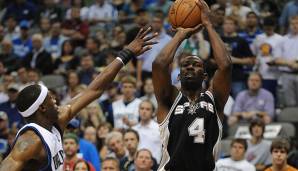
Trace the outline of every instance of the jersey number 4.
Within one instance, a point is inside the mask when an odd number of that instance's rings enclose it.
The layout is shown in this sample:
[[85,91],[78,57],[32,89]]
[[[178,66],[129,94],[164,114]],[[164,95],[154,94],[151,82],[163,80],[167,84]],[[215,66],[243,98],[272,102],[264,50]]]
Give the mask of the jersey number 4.
[[204,122],[204,118],[196,118],[188,128],[189,136],[194,136],[194,143],[204,143],[205,141],[205,137]]

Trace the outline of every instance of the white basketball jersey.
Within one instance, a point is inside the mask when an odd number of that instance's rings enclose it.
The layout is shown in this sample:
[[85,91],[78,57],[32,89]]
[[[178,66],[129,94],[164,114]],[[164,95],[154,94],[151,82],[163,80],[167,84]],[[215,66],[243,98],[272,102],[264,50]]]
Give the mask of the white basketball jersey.
[[64,153],[63,148],[61,135],[59,131],[56,127],[52,126],[51,132],[44,128],[34,123],[24,125],[17,134],[16,139],[27,130],[31,130],[35,132],[40,138],[41,139],[44,146],[47,154],[48,162],[46,166],[41,169],[41,170],[52,171],[63,171]]

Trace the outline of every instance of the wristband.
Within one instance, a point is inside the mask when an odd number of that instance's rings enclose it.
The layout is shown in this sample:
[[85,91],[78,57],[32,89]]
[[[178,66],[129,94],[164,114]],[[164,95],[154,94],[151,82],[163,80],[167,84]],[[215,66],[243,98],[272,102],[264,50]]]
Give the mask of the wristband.
[[128,63],[131,58],[135,57],[135,55],[131,50],[127,49],[125,49],[121,50],[118,54],[119,59],[120,57],[119,61],[121,58],[121,60],[124,65]]

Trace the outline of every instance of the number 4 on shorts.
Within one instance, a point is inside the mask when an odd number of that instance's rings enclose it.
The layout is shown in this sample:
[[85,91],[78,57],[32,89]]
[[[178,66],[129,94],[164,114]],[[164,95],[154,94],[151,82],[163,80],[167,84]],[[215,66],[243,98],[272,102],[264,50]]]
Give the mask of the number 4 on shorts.
[[204,118],[196,118],[188,128],[189,136],[194,136],[194,143],[204,143],[205,141],[205,137],[204,122]]

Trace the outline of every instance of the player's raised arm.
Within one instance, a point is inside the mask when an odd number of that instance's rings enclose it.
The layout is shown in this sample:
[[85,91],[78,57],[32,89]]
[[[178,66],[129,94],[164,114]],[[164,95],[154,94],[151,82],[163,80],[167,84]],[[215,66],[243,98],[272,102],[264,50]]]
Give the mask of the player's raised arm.
[[210,12],[208,5],[202,0],[197,0],[198,4],[201,10],[201,15],[202,23],[205,27],[207,30],[213,51],[213,55],[218,67],[212,80],[213,80],[211,86],[210,84],[209,90],[213,93],[215,101],[217,105],[217,109],[219,114],[222,114],[223,109],[226,102],[228,98],[230,91],[231,84],[231,80],[232,64],[230,56],[227,51],[223,42],[219,36],[213,28],[211,23],[209,19],[209,10]]
[[100,96],[106,88],[114,79],[117,74],[120,70],[130,59],[139,55],[150,49],[151,49],[151,45],[157,43],[151,40],[156,36],[156,32],[150,36],[148,35],[151,31],[151,27],[150,27],[146,29],[141,29],[134,40],[123,50],[119,53],[117,58],[105,68],[103,72],[102,72],[88,85],[87,89],[78,95],[70,104],[65,110],[65,108],[60,112],[62,116],[59,117],[59,124],[62,129],[66,126],[69,121],[82,109],[90,103],[100,97]]
[[166,117],[167,113],[168,113],[176,95],[176,89],[171,83],[171,75],[170,65],[172,64],[174,56],[178,48],[183,41],[184,40],[194,33],[198,32],[201,28],[200,24],[197,27],[184,29],[182,28],[178,28],[176,33],[174,37],[172,39],[161,51],[154,61],[152,65],[152,76],[155,95],[158,103],[157,114],[157,120],[160,124]]
[[32,131],[28,131],[19,137],[16,142],[12,150],[9,155],[5,158],[5,160],[1,162],[0,167],[0,171],[16,171],[27,170],[31,170],[40,169],[38,168],[25,168],[26,164],[31,161],[39,161],[43,160],[46,161],[46,155],[42,156],[43,152],[44,152],[43,145],[39,137]]

